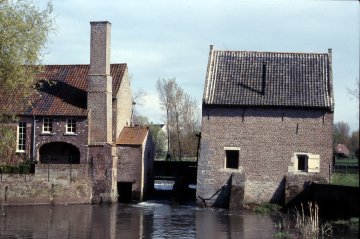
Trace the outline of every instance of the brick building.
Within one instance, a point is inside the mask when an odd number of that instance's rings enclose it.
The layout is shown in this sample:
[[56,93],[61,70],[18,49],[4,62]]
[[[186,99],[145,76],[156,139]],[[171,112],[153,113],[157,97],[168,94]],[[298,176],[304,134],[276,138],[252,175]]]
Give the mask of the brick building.
[[119,173],[118,172],[117,178],[120,200],[125,202],[133,200],[142,201],[146,198],[152,190],[154,185],[153,178],[153,162],[155,155],[155,146],[152,137],[148,137],[150,130],[144,127],[137,126],[135,127],[125,127],[116,141],[117,149],[117,154],[119,157],[117,169]]
[[0,111],[5,112],[15,112],[19,118],[19,122],[12,126],[17,129],[17,142],[16,155],[35,161],[37,165],[46,164],[78,164],[91,167],[90,179],[92,187],[92,202],[115,201],[117,197],[117,166],[118,156],[116,150],[116,141],[124,127],[130,125],[132,114],[132,96],[128,72],[127,64],[110,64],[110,54],[111,24],[107,22],[91,22],[90,59],[90,65],[45,65],[43,73],[38,75],[37,93],[32,96],[34,100],[30,106],[20,106],[8,101],[1,96]]
[[327,53],[290,53],[268,52],[226,51],[214,50],[211,45],[210,50],[203,98],[202,119],[202,132],[200,158],[198,164],[197,196],[199,205],[239,208],[243,203],[284,202],[286,178],[295,175],[301,175],[304,180],[311,180],[315,178],[329,179],[329,167],[332,161],[332,137],[334,105],[332,83],[332,69],[331,50]]

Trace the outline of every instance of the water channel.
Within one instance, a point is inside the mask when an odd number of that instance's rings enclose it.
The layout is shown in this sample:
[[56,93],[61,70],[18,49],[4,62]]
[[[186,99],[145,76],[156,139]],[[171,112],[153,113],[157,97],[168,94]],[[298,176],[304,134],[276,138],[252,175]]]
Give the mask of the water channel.
[[0,238],[132,238],[237,238],[271,238],[275,231],[274,222],[269,216],[260,216],[251,212],[233,212],[221,209],[199,208],[192,206],[179,206],[156,202],[146,202],[141,204],[127,205],[116,204],[112,205],[79,205],[57,206],[11,206],[3,208],[7,216],[0,216]]
[[202,239],[221,238],[274,238],[276,218],[257,214],[250,211],[231,211],[223,209],[201,208],[190,206],[171,205],[164,201],[150,201],[137,204],[91,205],[65,205],[11,206],[3,207],[0,216],[0,238],[97,238],[128,238],[132,239],[143,238],[198,238]]

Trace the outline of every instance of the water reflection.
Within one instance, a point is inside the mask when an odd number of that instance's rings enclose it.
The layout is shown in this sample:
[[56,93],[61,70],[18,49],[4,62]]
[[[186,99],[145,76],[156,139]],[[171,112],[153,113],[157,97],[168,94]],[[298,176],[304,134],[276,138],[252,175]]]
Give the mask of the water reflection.
[[196,238],[200,239],[223,238],[272,238],[275,231],[273,220],[267,216],[260,216],[250,212],[232,211],[207,208],[203,209],[190,206],[173,206],[161,203],[148,202],[135,205],[101,205],[41,206],[6,207],[6,217],[0,217],[0,238]]

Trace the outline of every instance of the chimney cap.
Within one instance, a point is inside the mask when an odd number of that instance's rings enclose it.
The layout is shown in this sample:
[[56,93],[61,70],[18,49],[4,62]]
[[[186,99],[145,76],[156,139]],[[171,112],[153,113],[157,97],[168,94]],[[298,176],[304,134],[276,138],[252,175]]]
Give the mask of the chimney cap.
[[90,23],[91,25],[96,24],[110,24],[110,25],[112,24],[108,21],[91,21]]

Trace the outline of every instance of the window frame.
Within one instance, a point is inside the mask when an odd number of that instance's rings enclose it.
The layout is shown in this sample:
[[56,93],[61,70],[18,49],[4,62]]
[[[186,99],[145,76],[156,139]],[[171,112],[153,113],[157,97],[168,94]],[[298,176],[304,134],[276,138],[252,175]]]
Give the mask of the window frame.
[[26,122],[19,122],[17,126],[17,145],[16,152],[21,153],[25,153],[26,151]]
[[[224,163],[224,169],[229,170],[240,170],[240,148],[238,147],[224,147],[224,152],[225,156]],[[229,167],[229,163],[228,152],[230,153],[230,151],[235,151],[237,154],[237,163],[236,161],[237,167]],[[232,163],[231,164],[232,166]]]
[[43,121],[42,133],[44,133],[51,134],[53,131],[53,118],[44,118]]
[[[309,153],[301,152],[296,152],[291,159],[291,164],[288,168],[288,172],[303,174],[314,173],[319,173],[320,171],[320,166],[321,158],[320,154]],[[302,159],[300,160],[301,157],[304,157],[305,159],[304,163],[301,163]],[[300,168],[299,170],[299,165],[304,165],[304,169]]]
[[67,118],[66,123],[66,134],[72,134],[72,135],[76,134],[76,128],[77,122],[75,118]]

